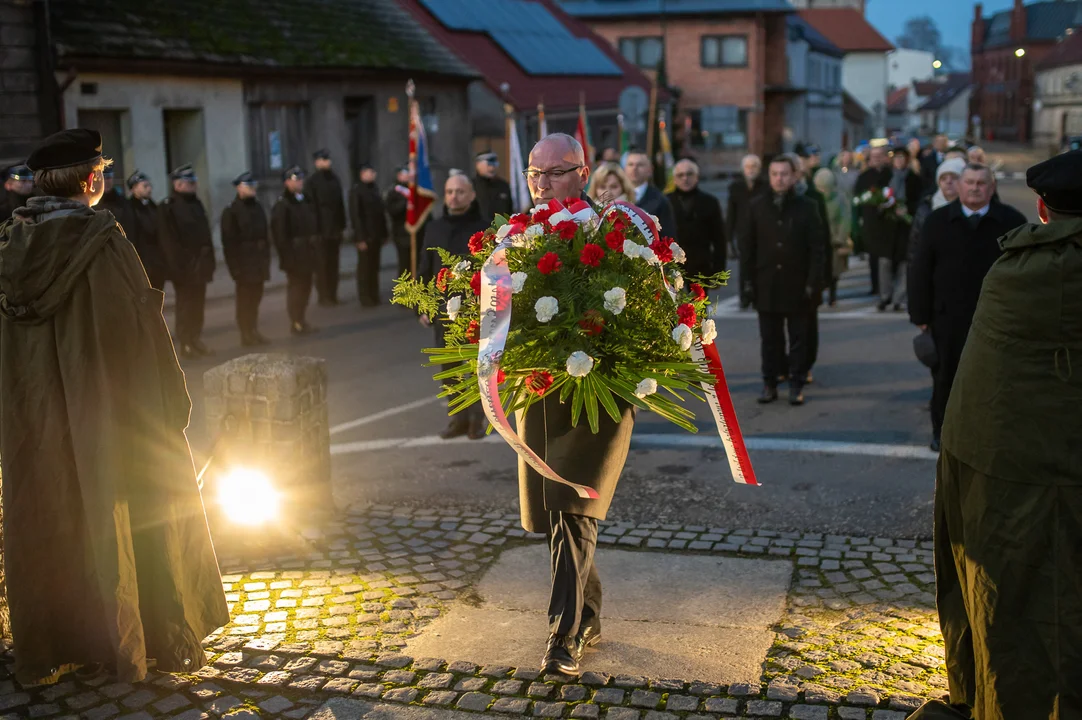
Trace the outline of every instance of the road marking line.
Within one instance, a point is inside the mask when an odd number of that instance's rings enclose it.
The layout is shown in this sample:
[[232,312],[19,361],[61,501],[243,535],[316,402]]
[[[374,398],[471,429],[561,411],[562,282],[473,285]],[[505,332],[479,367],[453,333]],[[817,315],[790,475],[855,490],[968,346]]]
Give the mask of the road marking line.
[[439,402],[441,398],[434,396],[389,408],[382,411],[334,426],[330,428],[329,434],[336,434],[374,422],[381,420],[388,417]]
[[[775,438],[745,438],[748,450],[761,451],[802,452],[831,455],[845,455],[927,460],[936,460],[938,455],[924,446],[875,443],[860,443],[833,441]],[[473,442],[497,443],[503,440],[494,433],[479,441],[472,441],[464,437],[444,441],[437,434],[410,438],[388,438],[330,445],[331,455],[345,455],[392,449],[402,449],[428,447],[442,445],[464,445]],[[665,433],[633,434],[631,442],[633,448],[722,448],[718,437],[705,435],[684,435]]]

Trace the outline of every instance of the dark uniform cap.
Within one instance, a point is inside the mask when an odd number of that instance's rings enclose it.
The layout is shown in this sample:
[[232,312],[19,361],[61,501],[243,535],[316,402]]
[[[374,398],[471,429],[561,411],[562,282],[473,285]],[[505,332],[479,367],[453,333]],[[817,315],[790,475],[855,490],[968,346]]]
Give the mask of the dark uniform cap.
[[133,188],[141,182],[150,182],[150,177],[140,170],[136,169],[128,178],[126,182],[129,189]]
[[331,159],[330,153],[325,149],[320,149],[313,153],[313,160],[327,160]]
[[25,165],[15,165],[6,169],[3,176],[8,179],[23,180],[30,180],[33,178],[33,174],[29,167]]
[[185,164],[173,170],[170,176],[172,180],[182,180],[196,182],[198,178],[194,170],[190,164]]
[[283,172],[282,177],[283,181],[293,179],[305,179],[305,172],[301,167],[294,165]]
[[99,132],[81,128],[76,128],[58,132],[46,138],[32,151],[26,162],[27,167],[32,171],[73,167],[93,162],[102,156],[102,140]]
[[242,184],[250,185],[254,185],[258,184],[250,171],[246,171],[235,177],[232,183],[235,186]]
[[112,167],[107,167],[102,170],[103,177],[108,178],[114,178],[114,171]]
[[487,152],[480,153],[475,156],[475,161],[480,162],[485,161],[494,164],[498,164],[498,155],[494,152],[489,151]]
[[819,146],[812,144],[806,146],[804,150],[807,157],[815,155],[820,155],[821,153]]
[[1063,214],[1082,215],[1082,149],[1060,154],[1029,168],[1026,175],[1027,185],[1039,195],[1050,210]]

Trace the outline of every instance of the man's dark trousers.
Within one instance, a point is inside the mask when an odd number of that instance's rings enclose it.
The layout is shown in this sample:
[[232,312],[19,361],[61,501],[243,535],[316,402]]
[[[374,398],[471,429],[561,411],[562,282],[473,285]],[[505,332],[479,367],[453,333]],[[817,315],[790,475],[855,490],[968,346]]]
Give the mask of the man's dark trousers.
[[379,279],[381,252],[381,247],[374,247],[370,246],[365,250],[358,249],[358,258],[356,274],[358,298],[362,306],[370,307],[380,304]]
[[243,335],[249,335],[257,331],[259,307],[264,293],[264,286],[263,282],[251,283],[245,283],[237,282],[236,287],[236,319],[238,328]]
[[[790,313],[768,312],[758,312],[761,342],[762,371],[765,383],[772,387],[776,386],[778,377],[787,375],[792,383],[802,387],[807,373],[807,341],[810,316],[806,310]],[[786,348],[786,328],[788,332],[788,360]]]
[[548,611],[551,634],[574,638],[584,627],[593,626],[600,630],[600,615],[602,596],[601,582],[594,562],[598,533],[598,520],[589,517],[558,511],[550,511],[548,535],[550,551],[551,579],[551,591]]
[[319,237],[319,266],[316,274],[318,301],[323,304],[339,301],[337,296],[339,283],[341,234]]
[[287,312],[291,322],[302,324],[306,322],[306,312],[313,284],[313,275],[310,271],[306,273],[287,273]]
[[204,314],[207,283],[174,283],[174,289],[176,294],[175,307],[175,313],[176,335],[182,345],[192,345],[200,340],[201,335],[204,325]]

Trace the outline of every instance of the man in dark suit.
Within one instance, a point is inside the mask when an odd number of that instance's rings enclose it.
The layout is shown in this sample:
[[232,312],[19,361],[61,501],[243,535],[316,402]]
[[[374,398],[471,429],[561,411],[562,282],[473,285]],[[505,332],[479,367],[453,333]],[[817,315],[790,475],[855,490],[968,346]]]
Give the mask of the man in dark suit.
[[513,208],[511,188],[507,181],[498,176],[499,162],[497,154],[490,151],[478,154],[475,159],[476,174],[473,181],[480,213],[482,218],[490,224],[497,213],[506,217],[524,208]]
[[[732,182],[729,187],[728,204],[726,216],[728,224],[728,234],[731,246],[738,251],[743,241],[739,236],[739,230],[744,223],[752,201],[756,198],[770,193],[769,183],[762,177],[762,161],[757,155],[749,154],[742,159],[742,177]],[[741,310],[750,307],[750,300],[744,295],[742,277],[739,281]],[[733,252],[734,258],[740,252]]]
[[265,282],[269,280],[270,258],[270,242],[266,214],[257,197],[257,183],[250,172],[244,172],[232,181],[236,189],[236,198],[223,212],[220,223],[223,252],[231,276],[236,284],[236,319],[241,338],[242,345],[247,347],[267,344],[269,340],[258,331],[258,311],[263,296]]
[[635,151],[628,154],[625,165],[625,171],[634,189],[635,194],[633,198],[629,198],[633,203],[648,213],[658,218],[662,236],[675,238],[679,243],[678,231],[671,206],[665,195],[657,188],[650,183],[653,170],[647,155],[641,152]]
[[287,275],[287,311],[291,326],[291,332],[295,335],[307,335],[317,330],[306,321],[306,314],[314,278],[318,271],[322,239],[317,210],[312,200],[303,192],[305,175],[301,167],[293,166],[283,173],[283,192],[272,209],[271,222],[272,238],[279,257],[280,268]]
[[930,330],[936,345],[938,364],[934,369],[931,416],[933,433],[932,449],[938,451],[943,420],[947,402],[977,304],[984,278],[1001,253],[998,239],[1010,231],[1026,223],[1025,217],[1013,207],[992,201],[996,186],[993,173],[987,166],[970,163],[962,173],[959,199],[931,213],[925,222],[910,273],[909,313],[911,322],[924,330]]
[[318,222],[320,239],[318,264],[316,268],[315,279],[319,304],[323,306],[333,306],[339,303],[337,295],[338,289],[341,245],[347,221],[342,183],[332,169],[332,161],[328,150],[320,150],[313,154],[315,170],[305,184],[304,193],[311,201]]
[[[799,173],[794,156],[782,155],[775,158],[769,165],[770,195],[755,200],[740,232],[744,239],[741,257],[741,278],[759,314],[764,390],[758,402],[765,404],[777,400],[778,376],[788,375],[790,384],[789,401],[791,405],[803,405],[803,388],[807,372],[807,339],[809,315],[817,294],[821,294],[823,269],[825,264],[822,222],[819,209],[814,200],[797,194],[793,189]],[[786,327],[789,335],[788,353],[786,349]]]
[[366,163],[360,170],[359,181],[350,191],[350,217],[354,232],[354,243],[358,249],[357,283],[358,298],[362,307],[377,307],[380,302],[379,277],[381,250],[388,236],[386,211],[377,184],[377,171]]
[[726,270],[726,228],[719,201],[715,196],[700,189],[699,184],[700,173],[698,165],[690,159],[683,159],[674,166],[675,191],[666,195],[673,209],[677,231],[682,239],[680,244],[687,256],[683,270],[687,277],[713,274]]
[[127,184],[131,194],[121,209],[121,224],[128,238],[136,249],[152,287],[160,290],[164,290],[167,273],[166,261],[159,241],[157,219],[157,207],[152,198],[153,188],[149,176],[137,169],[127,178]]
[[950,146],[950,142],[946,134],[939,134],[934,138],[932,147],[920,158],[922,186],[924,194],[934,193],[937,189],[936,171],[938,167],[946,158],[946,154]]
[[[872,204],[862,204],[857,210],[856,217],[861,224],[861,235],[868,254],[872,294],[879,296],[880,291],[879,272],[879,253],[884,244],[893,245],[894,224],[879,208]],[[859,198],[866,192],[882,192],[889,188],[892,176],[886,147],[878,146],[869,149],[868,166],[858,177],[854,190],[854,197]]]

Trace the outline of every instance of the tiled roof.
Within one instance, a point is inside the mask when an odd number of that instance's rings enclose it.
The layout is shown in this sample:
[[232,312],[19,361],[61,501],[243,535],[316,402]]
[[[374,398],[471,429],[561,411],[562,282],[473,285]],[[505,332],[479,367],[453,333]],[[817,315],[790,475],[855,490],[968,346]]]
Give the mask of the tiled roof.
[[[1082,0],[1045,0],[1025,5],[1026,17],[1026,40],[1054,40],[1063,35],[1067,28],[1082,26]],[[990,48],[1010,44],[1010,25],[1012,10],[1007,10],[994,14],[987,22],[983,47]]]
[[940,83],[938,89],[920,106],[919,111],[930,111],[942,109],[971,86],[971,76],[967,73],[951,73],[944,82]]
[[660,14],[663,6],[666,15],[714,15],[732,13],[777,12],[793,12],[793,7],[785,0],[560,0],[565,10],[576,17],[589,18],[651,16]]
[[585,96],[588,108],[617,108],[620,92],[632,84],[649,93],[651,82],[639,69],[628,62],[612,45],[596,34],[583,22],[567,14],[555,0],[528,0],[545,8],[572,36],[592,42],[598,49],[619,71],[616,75],[569,75],[530,74],[487,33],[454,30],[447,27],[419,0],[399,0],[402,6],[433,36],[479,72],[487,86],[496,94],[501,94],[501,86],[507,83],[507,101],[519,110],[533,110],[542,99],[548,112],[570,111],[578,107],[580,96]]
[[908,110],[908,106],[907,99],[908,99],[909,87],[907,86],[895,90],[889,93],[887,99],[887,113],[903,113]]
[[816,52],[836,57],[840,57],[844,55],[841,49],[829,40],[796,13],[787,17],[787,23],[791,31],[798,33],[801,38],[808,42],[810,49]]
[[149,61],[255,68],[350,70],[355,69],[430,73],[473,78],[475,72],[439,43],[392,0],[151,0],[53,0],[50,5],[53,36],[61,62],[77,58],[98,60]]
[[1082,64],[1082,31],[1076,31],[1067,36],[1056,45],[1036,66],[1036,70],[1045,70],[1072,65]]
[[872,26],[858,10],[850,8],[824,8],[820,9],[799,10],[799,15],[841,50],[845,52],[888,52],[896,48]]
[[926,81],[917,81],[913,83],[914,92],[919,97],[924,98],[932,95],[942,87],[942,83],[934,80],[930,80]]

